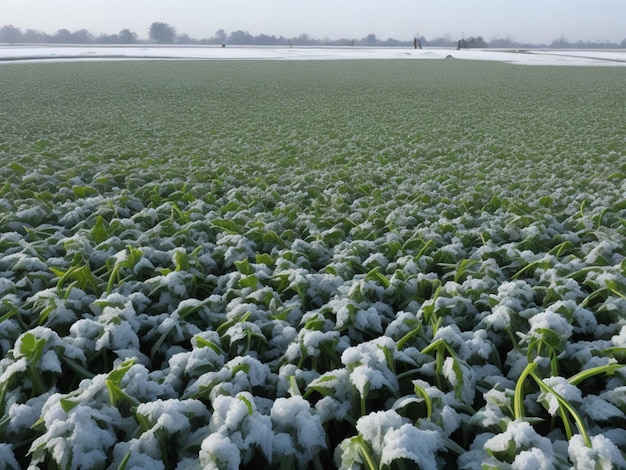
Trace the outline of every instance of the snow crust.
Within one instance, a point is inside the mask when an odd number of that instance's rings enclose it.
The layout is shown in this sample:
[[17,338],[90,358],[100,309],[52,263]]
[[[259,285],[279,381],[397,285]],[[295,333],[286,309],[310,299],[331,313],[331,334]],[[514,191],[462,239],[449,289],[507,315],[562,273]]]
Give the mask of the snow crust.
[[480,49],[462,50],[441,48],[411,49],[400,48],[330,47],[274,47],[230,46],[226,47],[204,46],[78,46],[63,45],[65,46],[0,46],[0,63],[8,62],[67,60],[172,59],[221,59],[254,60],[343,60],[366,59],[453,59],[495,61],[529,65],[590,66],[626,66],[626,52],[619,50],[604,51],[588,50],[552,50],[548,49],[526,50],[513,50]]

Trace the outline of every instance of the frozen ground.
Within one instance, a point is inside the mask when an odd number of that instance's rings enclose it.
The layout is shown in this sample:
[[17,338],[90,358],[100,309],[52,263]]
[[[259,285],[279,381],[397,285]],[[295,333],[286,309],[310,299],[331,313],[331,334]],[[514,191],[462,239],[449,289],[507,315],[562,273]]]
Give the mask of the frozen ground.
[[484,49],[460,50],[439,48],[416,50],[408,48],[314,47],[245,47],[147,46],[13,46],[0,46],[0,62],[46,61],[53,60],[78,60],[93,59],[98,60],[132,58],[149,59],[153,58],[174,59],[246,59],[269,60],[326,60],[349,59],[441,59],[450,57],[462,59],[498,61],[529,65],[605,66],[626,66],[626,50],[599,51],[591,50],[506,50]]

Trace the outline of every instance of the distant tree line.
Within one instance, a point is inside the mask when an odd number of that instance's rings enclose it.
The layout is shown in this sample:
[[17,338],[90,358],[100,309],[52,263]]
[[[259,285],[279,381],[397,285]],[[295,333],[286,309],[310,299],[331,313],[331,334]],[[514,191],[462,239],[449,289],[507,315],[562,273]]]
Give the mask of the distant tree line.
[[552,42],[549,47],[554,48],[574,48],[581,49],[590,48],[597,49],[606,48],[610,49],[619,48],[626,48],[626,39],[623,39],[620,44],[609,42],[611,41],[601,42],[585,42],[580,40],[573,42],[569,41],[563,37],[560,38]]
[[135,44],[139,41],[136,34],[128,29],[124,29],[117,34],[103,34],[99,36],[95,36],[85,29],[81,29],[76,31],[71,31],[67,29],[59,29],[56,33],[52,34],[45,33],[32,29],[28,29],[24,31],[12,25],[5,25],[0,30],[0,43],[19,44],[19,43],[36,44]]
[[12,25],[5,25],[0,30],[0,43],[6,43],[13,44],[20,43],[37,44],[41,43],[46,44],[134,44],[138,42],[138,35],[128,29],[124,29],[117,34],[103,34],[97,37],[93,35],[85,29],[78,30],[73,32],[66,29],[60,29],[54,34],[50,34],[31,29],[24,31]]
[[[38,44],[132,44],[140,43],[216,45],[291,46],[356,46],[379,47],[412,47],[414,38],[399,40],[391,38],[382,40],[372,33],[360,39],[353,38],[330,39],[317,39],[304,34],[292,38],[262,34],[254,36],[247,31],[239,30],[228,33],[221,28],[211,38],[195,39],[186,34],[178,34],[174,27],[164,22],[155,22],[150,25],[148,32],[149,41],[140,40],[135,32],[125,28],[116,34],[103,34],[95,36],[85,29],[74,31],[59,29],[54,35],[31,29],[24,31],[12,25],[6,25],[0,28],[0,43],[17,44],[21,43]],[[417,38],[424,47],[445,47],[456,48],[459,40],[463,40],[466,48],[513,48],[536,47],[565,48],[626,48],[626,38],[620,44],[611,42],[586,42],[580,41],[570,42],[562,37],[549,44],[520,43],[509,39],[494,38],[488,42],[481,36],[465,38],[455,38],[448,35],[428,40],[422,36]]]

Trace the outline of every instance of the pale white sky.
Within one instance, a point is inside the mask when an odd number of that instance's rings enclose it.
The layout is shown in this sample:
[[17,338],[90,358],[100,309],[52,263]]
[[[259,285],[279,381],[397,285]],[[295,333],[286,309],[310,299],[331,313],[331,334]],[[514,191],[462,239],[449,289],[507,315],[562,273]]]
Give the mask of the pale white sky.
[[155,21],[165,22],[196,39],[212,37],[219,28],[228,32],[243,30],[253,35],[263,34],[290,37],[305,33],[317,39],[361,38],[371,33],[382,39],[411,40],[417,33],[429,40],[449,34],[452,39],[462,36],[481,36],[486,40],[508,37],[518,42],[549,43],[563,36],[568,41],[619,42],[626,38],[626,0],[384,0],[183,0],[0,0],[0,26],[11,24],[25,30],[30,28],[49,33],[65,28],[73,31],[85,28],[95,35],[117,33],[126,27],[137,33],[140,38],[147,38],[150,24]]

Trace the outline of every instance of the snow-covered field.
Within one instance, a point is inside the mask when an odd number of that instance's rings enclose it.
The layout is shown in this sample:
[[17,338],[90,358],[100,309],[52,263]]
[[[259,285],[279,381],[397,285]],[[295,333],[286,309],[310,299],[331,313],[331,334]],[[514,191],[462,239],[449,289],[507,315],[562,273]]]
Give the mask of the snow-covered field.
[[467,50],[443,49],[423,49],[419,50],[402,48],[318,47],[231,47],[135,46],[107,47],[103,46],[0,46],[0,61],[49,60],[105,59],[109,58],[152,58],[233,59],[282,60],[326,60],[349,59],[440,59],[452,57],[460,59],[498,61],[529,65],[598,66],[626,66],[626,51],[622,50],[609,51],[577,50],[507,50],[475,49]]
[[626,216],[625,73],[622,67],[523,67],[483,61],[331,60],[92,61],[93,55],[174,57],[226,55],[230,58],[284,59],[437,57],[545,59],[545,63],[621,64],[609,60],[487,51],[189,48],[35,48],[30,57],[49,57],[0,69],[0,469],[124,470],[283,469],[581,469],[626,468]]

